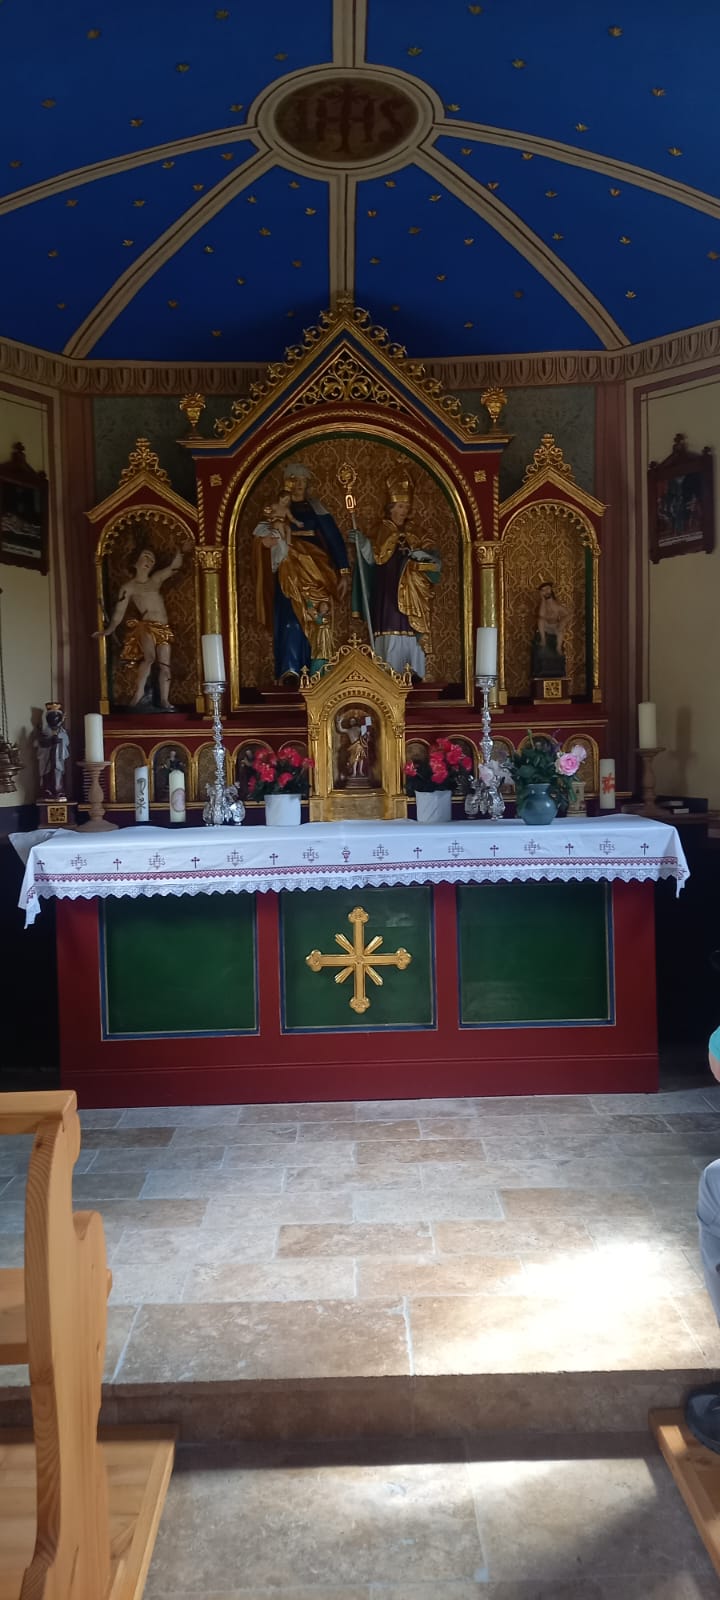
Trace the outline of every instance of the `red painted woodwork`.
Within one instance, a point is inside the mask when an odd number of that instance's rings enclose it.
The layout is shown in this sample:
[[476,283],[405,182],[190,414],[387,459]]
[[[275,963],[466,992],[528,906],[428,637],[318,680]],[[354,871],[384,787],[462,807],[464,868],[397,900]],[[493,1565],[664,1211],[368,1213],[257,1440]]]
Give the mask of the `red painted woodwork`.
[[260,1033],[252,1036],[195,1039],[101,1040],[98,901],[58,901],[57,922],[62,1085],[76,1089],[81,1106],[273,1103],[336,1100],[651,1091],[657,1088],[657,1042],[655,997],[654,886],[618,883],[612,886],[615,976],[615,1024],[598,1026],[459,1028],[455,888],[449,884],[434,887],[438,1023],[436,1030],[363,1034],[281,1034],[277,896],[257,896]]

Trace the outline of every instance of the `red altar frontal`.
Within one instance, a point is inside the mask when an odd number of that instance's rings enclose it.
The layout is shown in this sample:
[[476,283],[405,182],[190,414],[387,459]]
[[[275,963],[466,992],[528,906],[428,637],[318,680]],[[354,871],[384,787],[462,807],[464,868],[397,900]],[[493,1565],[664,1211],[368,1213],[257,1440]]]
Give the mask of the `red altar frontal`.
[[653,884],[666,876],[681,884],[687,871],[674,829],[634,819],[557,823],[541,844],[522,824],[318,824],[295,829],[195,830],[174,834],[142,826],[109,837],[56,835],[30,852],[23,897],[30,917],[48,894],[57,897],[62,1075],[85,1105],[228,1103],[641,1091],[657,1088]]

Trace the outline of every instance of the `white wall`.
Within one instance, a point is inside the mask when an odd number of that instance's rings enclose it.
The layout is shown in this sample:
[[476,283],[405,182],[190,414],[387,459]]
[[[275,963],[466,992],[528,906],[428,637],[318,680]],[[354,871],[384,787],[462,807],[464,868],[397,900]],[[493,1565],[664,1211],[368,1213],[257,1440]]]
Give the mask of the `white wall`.
[[[17,778],[17,789],[12,793],[0,796],[0,805],[15,805],[34,799],[37,791],[37,769],[31,742],[32,723],[49,699],[53,698],[52,673],[52,623],[50,578],[27,569],[0,562],[1,611],[3,660],[10,739],[18,744],[25,765]],[[47,410],[42,401],[6,393],[0,388],[0,461],[9,460],[15,442],[21,442],[25,448],[27,462],[33,469],[48,472]]]
[[720,377],[714,375],[649,395],[644,408],[646,462],[663,460],[671,451],[675,434],[685,433],[690,450],[698,451],[708,445],[713,449],[715,468],[715,523],[718,546],[711,554],[687,554],[650,564],[648,599],[649,623],[648,651],[649,697],[658,704],[658,742],[667,748],[656,764],[659,792],[707,796],[712,807],[720,807]]

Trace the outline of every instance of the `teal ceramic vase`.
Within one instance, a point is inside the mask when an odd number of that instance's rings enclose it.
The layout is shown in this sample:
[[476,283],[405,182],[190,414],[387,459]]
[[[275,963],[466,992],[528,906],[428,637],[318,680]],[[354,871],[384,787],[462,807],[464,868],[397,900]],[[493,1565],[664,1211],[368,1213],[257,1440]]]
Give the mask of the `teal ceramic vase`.
[[522,797],[522,801],[518,800],[517,809],[524,823],[530,826],[537,826],[548,825],[555,819],[557,812],[557,804],[550,795],[548,783],[527,784]]

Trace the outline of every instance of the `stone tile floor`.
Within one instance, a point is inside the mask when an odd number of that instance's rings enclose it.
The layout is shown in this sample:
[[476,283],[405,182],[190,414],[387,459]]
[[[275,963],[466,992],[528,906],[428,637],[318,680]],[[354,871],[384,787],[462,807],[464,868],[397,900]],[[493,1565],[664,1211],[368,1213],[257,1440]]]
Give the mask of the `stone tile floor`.
[[[648,1096],[618,1095],[87,1111],[83,1116],[83,1146],[75,1178],[76,1203],[102,1212],[113,1274],[107,1372],[118,1383],[382,1377],[701,1367],[720,1363],[720,1337],[701,1282],[694,1215],[698,1174],[720,1151],[720,1086],[706,1085]],[[24,1140],[0,1140],[0,1266],[22,1263]]]
[[421,1600],[715,1600],[718,1581],[663,1461],[649,1450],[647,1438],[614,1437],[610,1456],[606,1439],[539,1438],[527,1449],[499,1440],[479,1455],[463,1451],[456,1441],[400,1450],[397,1443],[351,1452],[338,1447],[252,1450],[181,1448],[146,1585],[147,1600]]

